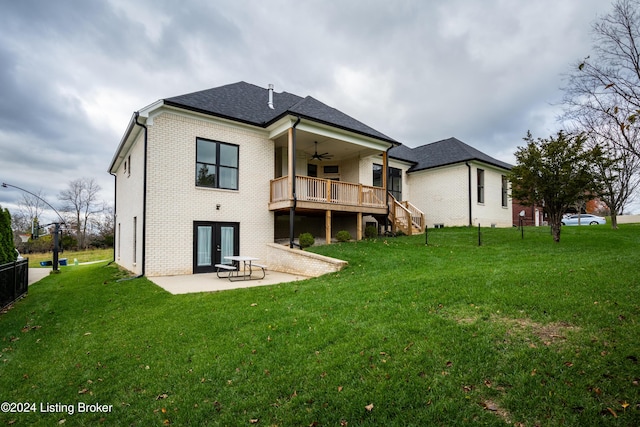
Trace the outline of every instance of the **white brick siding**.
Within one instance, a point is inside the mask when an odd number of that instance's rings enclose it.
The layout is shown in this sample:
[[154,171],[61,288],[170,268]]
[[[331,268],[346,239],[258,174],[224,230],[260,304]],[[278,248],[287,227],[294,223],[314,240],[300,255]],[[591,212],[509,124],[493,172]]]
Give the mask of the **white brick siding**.
[[[120,265],[136,274],[142,274],[142,240],[143,196],[144,152],[144,133],[140,132],[135,143],[125,156],[116,173],[117,186],[116,199],[116,262]],[[133,236],[134,228],[134,218],[137,218],[136,237]],[[134,243],[136,247],[134,252]]]
[[[240,242],[240,254],[255,256],[265,261],[267,257],[267,243],[272,242],[274,234],[273,215],[268,209],[270,188],[269,182],[274,172],[274,145],[265,132],[201,117],[162,111],[148,121],[148,166],[147,189],[146,256],[145,276],[193,274],[193,221],[230,222],[239,222]],[[197,137],[239,145],[239,182],[237,191],[196,187],[196,141]],[[141,247],[138,251],[138,264],[134,266],[126,261],[131,255],[124,250],[133,240],[130,229],[125,227],[123,217],[138,216],[138,228],[141,233],[142,225],[142,164],[134,163],[133,174],[128,180],[136,185],[120,185],[128,179],[118,174],[118,216],[117,223],[121,223],[121,256],[117,263],[135,272],[140,272],[142,256]],[[132,149],[142,160],[142,136]],[[137,243],[141,245],[141,236]]]

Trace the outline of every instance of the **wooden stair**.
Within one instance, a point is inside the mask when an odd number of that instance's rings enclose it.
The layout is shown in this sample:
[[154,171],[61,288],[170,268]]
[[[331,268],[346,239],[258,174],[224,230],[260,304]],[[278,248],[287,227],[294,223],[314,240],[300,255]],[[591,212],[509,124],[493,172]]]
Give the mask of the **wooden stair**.
[[425,214],[409,202],[407,201],[399,201],[390,193],[388,193],[389,213],[389,219],[394,233],[401,231],[407,235],[419,234],[425,231]]

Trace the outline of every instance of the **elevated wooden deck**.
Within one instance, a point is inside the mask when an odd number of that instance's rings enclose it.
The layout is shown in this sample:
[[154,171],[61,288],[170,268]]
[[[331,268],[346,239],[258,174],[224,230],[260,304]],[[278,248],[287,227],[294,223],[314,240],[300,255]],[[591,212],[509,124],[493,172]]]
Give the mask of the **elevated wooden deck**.
[[[296,208],[302,210],[315,210],[351,212],[378,215],[387,215],[387,198],[383,188],[359,184],[302,176],[296,176]],[[269,209],[273,211],[287,210],[294,206],[291,188],[292,184],[288,176],[271,180],[271,189]]]

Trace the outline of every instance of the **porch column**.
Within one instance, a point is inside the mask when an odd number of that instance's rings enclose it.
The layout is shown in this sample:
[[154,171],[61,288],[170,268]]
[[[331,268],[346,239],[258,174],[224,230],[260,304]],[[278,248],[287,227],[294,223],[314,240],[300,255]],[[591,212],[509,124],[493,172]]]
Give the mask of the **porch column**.
[[388,178],[388,155],[386,151],[385,150],[382,154],[383,159],[382,176],[382,186],[384,189],[386,195],[388,191],[388,182],[387,184]]
[[362,212],[358,212],[357,215],[357,225],[356,240],[358,241],[362,240],[363,235],[362,230],[363,220],[363,216]]
[[294,174],[294,168],[295,156],[293,144],[293,135],[294,129],[290,128],[288,131],[288,199],[293,201],[293,180],[295,179]]
[[326,210],[325,221],[325,232],[326,244],[330,244],[331,242],[331,220],[332,214],[330,210]]

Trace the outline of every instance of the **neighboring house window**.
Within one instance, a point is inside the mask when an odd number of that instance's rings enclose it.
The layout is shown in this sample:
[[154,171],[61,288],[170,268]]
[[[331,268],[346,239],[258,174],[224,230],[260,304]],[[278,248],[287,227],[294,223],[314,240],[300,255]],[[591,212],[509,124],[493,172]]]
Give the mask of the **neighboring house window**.
[[125,162],[125,170],[127,173],[127,176],[130,176],[131,174],[131,157],[129,154],[128,159],[128,165],[129,167],[127,172],[127,167],[126,168],[127,162]]
[[477,171],[477,202],[480,203],[484,203],[484,170],[478,168]]
[[508,207],[508,181],[506,176],[502,175],[502,207]]
[[196,157],[196,185],[204,187],[238,190],[238,160],[239,146],[220,142],[197,138]]

